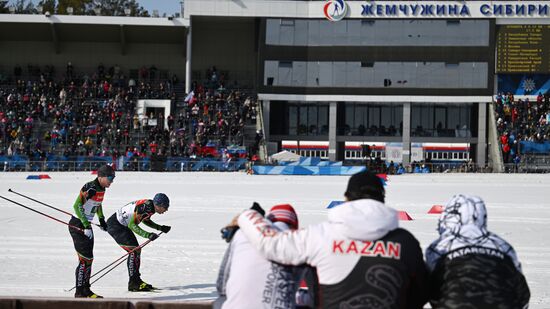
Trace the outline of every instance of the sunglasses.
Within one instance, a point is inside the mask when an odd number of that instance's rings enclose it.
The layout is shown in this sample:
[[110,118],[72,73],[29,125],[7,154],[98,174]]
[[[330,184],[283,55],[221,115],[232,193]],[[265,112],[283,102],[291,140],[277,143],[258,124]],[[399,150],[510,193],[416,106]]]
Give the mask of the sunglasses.
[[115,176],[108,176],[106,177],[108,181],[112,183],[114,180]]

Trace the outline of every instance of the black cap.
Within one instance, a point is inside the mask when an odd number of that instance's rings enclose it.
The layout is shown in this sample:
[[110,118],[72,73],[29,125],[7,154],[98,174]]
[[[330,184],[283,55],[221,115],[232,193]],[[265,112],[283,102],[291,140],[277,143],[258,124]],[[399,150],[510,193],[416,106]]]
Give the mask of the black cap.
[[97,173],[98,175],[98,177],[104,177],[115,176],[115,172],[113,168],[109,165],[104,165],[99,168]]
[[349,180],[345,195],[349,201],[361,199],[373,199],[384,203],[385,197],[385,190],[382,181],[379,177],[372,173],[367,171],[365,171],[353,175]]

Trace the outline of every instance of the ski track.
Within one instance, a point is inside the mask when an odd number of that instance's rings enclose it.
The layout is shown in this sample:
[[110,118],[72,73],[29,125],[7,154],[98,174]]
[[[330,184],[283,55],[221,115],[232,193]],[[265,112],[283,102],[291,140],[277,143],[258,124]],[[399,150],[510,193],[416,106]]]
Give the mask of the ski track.
[[[155,223],[172,225],[172,231],[143,248],[141,272],[144,280],[163,290],[153,293],[132,293],[127,291],[127,271],[125,262],[94,285],[93,290],[106,297],[129,299],[149,299],[163,301],[211,301],[216,297],[215,282],[219,266],[227,244],[221,239],[219,230],[241,211],[257,200],[265,209],[276,204],[289,203],[296,207],[302,227],[325,220],[329,202],[342,200],[348,177],[330,176],[251,176],[240,173],[155,173],[119,172],[114,183],[107,191],[104,203],[104,211],[107,217],[126,203],[143,198],[151,198],[157,192],[165,192],[171,198],[171,207],[166,214],[153,216]],[[387,187],[387,204],[399,210],[407,211],[415,220],[399,223],[417,236],[424,250],[437,236],[436,230],[438,215],[426,214],[433,205],[442,205],[454,194],[463,193],[481,196],[487,204],[489,229],[509,241],[516,249],[531,290],[531,308],[550,308],[550,294],[547,290],[547,284],[550,280],[550,241],[547,237],[550,233],[550,175],[500,174],[434,174],[422,175],[390,176]],[[74,271],[77,259],[67,227],[1,199],[0,208],[3,212],[0,229],[0,296],[64,297],[69,299],[74,294],[65,291],[74,285]],[[29,173],[0,173],[0,195],[68,222],[68,216],[8,192],[9,188],[71,213],[73,203],[81,186],[95,177],[86,172],[50,173],[51,180],[24,180]],[[93,271],[97,271],[122,256],[124,252],[107,233],[94,226],[95,240]]]

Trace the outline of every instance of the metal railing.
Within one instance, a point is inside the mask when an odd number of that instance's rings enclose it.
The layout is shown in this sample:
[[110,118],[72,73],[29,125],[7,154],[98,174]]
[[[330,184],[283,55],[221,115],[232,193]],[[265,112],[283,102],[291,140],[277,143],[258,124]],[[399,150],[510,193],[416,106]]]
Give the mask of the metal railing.
[[394,164],[394,166],[387,166],[386,163],[366,162],[359,164],[360,161],[344,161],[345,165],[349,165],[347,163],[351,163],[350,165],[361,165],[366,166],[368,170],[377,173],[395,174],[426,173],[492,173],[493,169],[490,165],[480,166],[472,162],[468,163],[460,163],[456,162],[450,163],[416,163],[406,166],[402,166]]
[[[120,165],[116,166],[118,171],[159,172],[184,172],[203,171],[226,172],[243,171],[249,169],[252,163],[244,159],[230,160],[216,160],[204,159],[200,160],[188,159],[168,159],[164,161],[138,160],[129,160]],[[71,172],[94,171],[103,165],[110,163],[110,161],[93,160],[89,161],[8,161],[0,162],[0,172],[9,172],[13,171],[26,172]],[[412,173],[493,173],[493,168],[489,165],[483,166],[479,166],[474,163],[466,163],[462,164],[450,163],[433,163],[415,164],[403,167],[398,166],[388,167],[385,163],[379,164],[368,164],[368,169],[374,172],[391,174]],[[504,164],[504,173],[550,173],[550,164],[529,164],[523,163],[515,164],[512,163],[508,164]],[[355,162],[345,162],[354,165],[365,165]]]
[[[247,160],[239,159],[241,160],[218,161],[220,160],[169,160],[166,162],[156,162],[148,160],[130,160],[122,164],[122,166],[116,166],[118,171],[172,172],[213,171],[222,172],[231,172],[245,170],[247,167]],[[15,171],[34,172],[63,172],[96,171],[99,167],[111,162],[105,161],[6,161],[0,163],[0,171],[7,172]]]
[[502,172],[509,173],[550,173],[550,164],[524,164],[522,163],[518,164],[510,163],[506,163],[508,164],[504,164],[504,171]]

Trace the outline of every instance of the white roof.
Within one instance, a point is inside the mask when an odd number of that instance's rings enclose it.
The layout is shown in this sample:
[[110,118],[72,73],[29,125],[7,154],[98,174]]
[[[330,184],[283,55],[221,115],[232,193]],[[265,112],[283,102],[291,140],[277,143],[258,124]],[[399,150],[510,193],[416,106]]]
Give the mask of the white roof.
[[280,162],[294,161],[298,161],[301,157],[301,156],[285,150],[278,153],[272,155],[271,158]]

